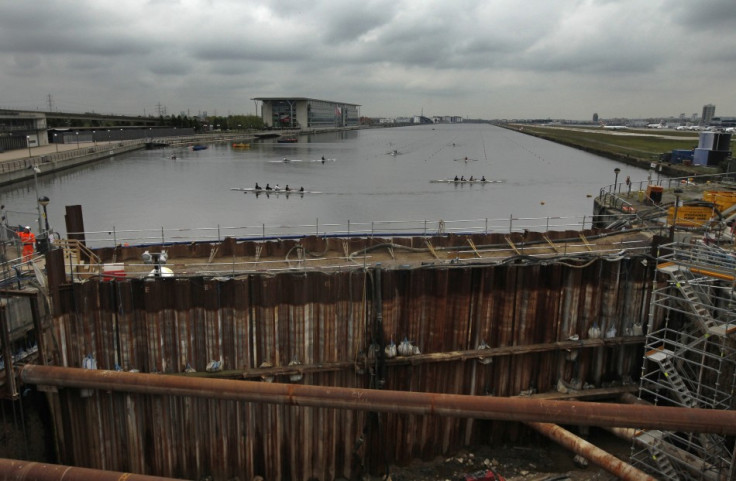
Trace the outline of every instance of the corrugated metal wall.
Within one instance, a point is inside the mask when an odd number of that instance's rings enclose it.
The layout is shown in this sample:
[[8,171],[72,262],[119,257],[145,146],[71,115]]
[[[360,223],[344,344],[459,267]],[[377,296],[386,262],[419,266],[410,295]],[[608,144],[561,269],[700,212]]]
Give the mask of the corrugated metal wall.
[[[93,354],[100,369],[137,369],[143,372],[181,373],[188,363],[201,374],[209,361],[223,359],[225,371],[256,368],[265,362],[284,367],[294,360],[306,365],[357,361],[366,357],[376,316],[373,287],[380,275],[383,340],[398,343],[407,338],[424,353],[475,350],[483,340],[492,347],[552,343],[576,334],[584,339],[595,321],[604,331],[615,325],[620,337],[631,322],[646,323],[652,271],[636,258],[571,263],[386,270],[260,274],[229,281],[200,278],[78,283],[60,290],[54,327],[59,350],[49,354],[61,364],[80,367],[85,356]],[[402,463],[451,451],[469,443],[517,440],[526,435],[517,424],[449,418],[368,413],[329,409],[101,392],[83,398],[84,391],[66,389],[52,395],[61,463],[81,466],[195,479],[210,475],[217,479],[249,479],[258,474],[269,480],[331,480],[367,469],[378,471],[387,463]],[[540,392],[554,390],[559,377],[569,381],[573,376],[594,384],[638,375],[639,346],[630,344],[582,349],[576,362],[566,361],[565,351],[554,350],[496,357],[491,364],[469,361],[389,363],[385,378],[385,389],[482,395],[512,396],[533,388]],[[306,373],[300,382],[316,385],[371,387],[377,382],[370,372],[351,367]],[[286,375],[276,382],[290,382]]]

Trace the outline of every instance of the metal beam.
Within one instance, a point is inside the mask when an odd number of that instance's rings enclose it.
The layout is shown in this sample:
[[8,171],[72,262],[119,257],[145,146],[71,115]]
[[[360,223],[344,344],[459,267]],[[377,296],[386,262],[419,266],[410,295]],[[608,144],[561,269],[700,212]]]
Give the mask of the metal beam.
[[27,384],[46,385],[60,387],[105,390],[171,396],[190,396],[211,399],[273,403],[297,406],[309,406],[422,415],[430,415],[526,422],[541,422],[608,427],[632,427],[689,432],[708,432],[726,435],[736,434],[736,412],[706,409],[613,404],[571,401],[555,401],[535,399],[393,391],[259,382],[136,373],[36,365],[26,365],[20,369],[20,379]]
[[171,478],[101,470],[35,462],[8,459],[0,458],[0,481],[122,481],[182,481],[178,478]]
[[531,427],[570,450],[582,456],[610,473],[614,474],[619,479],[630,481],[657,481],[655,478],[629,464],[624,462],[607,452],[590,443],[555,424],[530,422],[525,424]]

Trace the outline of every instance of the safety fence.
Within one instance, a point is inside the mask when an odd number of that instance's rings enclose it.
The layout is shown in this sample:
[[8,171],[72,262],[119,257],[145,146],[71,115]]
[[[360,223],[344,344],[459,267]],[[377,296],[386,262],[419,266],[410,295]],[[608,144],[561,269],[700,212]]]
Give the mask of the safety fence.
[[148,229],[117,229],[114,225],[108,230],[80,232],[69,232],[70,237],[83,235],[87,245],[92,248],[113,247],[119,245],[162,245],[200,241],[220,242],[227,238],[233,238],[239,240],[262,240],[296,238],[307,236],[342,237],[380,237],[384,236],[401,237],[418,237],[448,234],[478,234],[523,232],[527,231],[540,232],[568,230],[583,230],[593,227],[594,216],[580,216],[516,217],[510,214],[509,217],[454,220],[431,219],[358,222],[348,220],[344,223],[326,223],[317,218],[311,223],[292,225],[265,224],[241,226],[222,226],[191,228],[171,228],[163,227]]

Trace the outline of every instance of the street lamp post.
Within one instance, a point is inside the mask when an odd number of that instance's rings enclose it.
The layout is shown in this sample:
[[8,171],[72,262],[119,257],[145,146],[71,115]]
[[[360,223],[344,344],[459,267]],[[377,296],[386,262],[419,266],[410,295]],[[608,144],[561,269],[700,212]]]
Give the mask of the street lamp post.
[[48,237],[50,228],[49,227],[49,223],[47,213],[47,206],[50,201],[50,199],[46,196],[42,196],[38,198],[38,202],[43,208],[43,216],[45,224],[45,230],[47,239]]
[[110,133],[110,129],[107,129],[108,139],[108,143],[110,143],[111,139]]
[[43,227],[41,213],[41,208],[40,199],[38,191],[37,175],[42,171],[35,165],[30,168],[33,170],[34,181],[34,185],[37,202],[38,223],[39,229],[39,234],[43,231]]
[[56,147],[56,151],[58,154],[58,144],[57,133],[54,133],[54,142]]
[[614,169],[615,176],[614,189],[614,193],[616,193],[618,189],[617,186],[618,186],[618,182],[617,181],[619,173],[620,173],[621,169],[617,167],[617,168]]
[[79,148],[79,133],[77,130],[76,134],[76,138],[77,148]]
[[678,211],[680,200],[680,195],[683,191],[677,187],[674,192],[676,199],[674,209],[672,225],[671,224],[670,241],[673,242],[674,240],[674,235],[675,229],[677,222]]
[[94,129],[92,132],[92,139],[95,146],[96,146],[96,139],[95,135],[96,131]]
[[29,153],[29,158],[32,157],[31,148],[30,136],[28,135],[26,136],[27,140],[27,144]]

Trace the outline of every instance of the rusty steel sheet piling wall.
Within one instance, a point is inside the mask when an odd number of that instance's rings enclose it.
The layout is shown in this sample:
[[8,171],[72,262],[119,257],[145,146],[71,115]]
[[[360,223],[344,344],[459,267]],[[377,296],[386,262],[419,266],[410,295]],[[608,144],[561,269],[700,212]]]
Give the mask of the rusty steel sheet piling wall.
[[[555,390],[559,378],[569,383],[575,378],[597,385],[638,376],[643,342],[617,342],[631,323],[646,323],[653,272],[637,257],[612,260],[591,259],[583,263],[549,263],[386,269],[367,268],[333,272],[258,273],[227,280],[200,277],[77,283],[59,288],[53,336],[46,358],[61,366],[81,367],[85,356],[94,355],[98,368],[241,378],[244,371],[269,363],[276,368],[294,363],[306,368],[300,376],[278,374],[277,381],[316,385],[457,394],[507,396]],[[269,479],[330,481],[366,470],[380,471],[383,466],[448,453],[470,443],[519,440],[531,432],[515,423],[354,411],[182,397],[61,389],[49,395],[56,431],[59,462],[91,468],[195,479],[210,475],[217,479],[250,479],[257,474]],[[386,366],[378,373],[373,340],[377,275],[380,279],[381,336],[385,343],[409,340],[422,354],[386,360]],[[483,343],[493,348],[549,343],[549,349],[494,356],[483,363],[473,358],[437,360],[433,356],[454,351],[473,351]],[[576,336],[585,341],[594,322],[605,332],[615,326],[616,338],[578,349],[577,357],[553,344]],[[218,373],[204,373],[209,362],[221,360],[225,368]],[[184,374],[187,364],[198,372]]]

